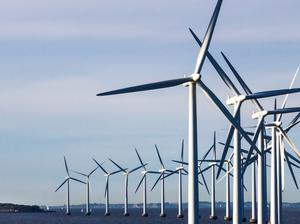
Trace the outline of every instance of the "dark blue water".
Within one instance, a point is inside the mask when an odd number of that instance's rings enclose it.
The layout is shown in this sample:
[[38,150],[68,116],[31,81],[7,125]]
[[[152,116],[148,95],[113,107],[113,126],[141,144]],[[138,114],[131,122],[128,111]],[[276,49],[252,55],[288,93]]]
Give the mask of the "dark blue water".
[[[141,209],[130,209],[130,217],[123,217],[123,209],[111,209],[111,217],[104,217],[104,210],[94,210],[91,216],[86,216],[78,210],[73,210],[71,216],[65,216],[63,211],[59,211],[52,213],[0,213],[0,224],[141,224],[139,223],[148,224],[180,224],[187,223],[186,211],[184,211],[185,217],[182,219],[176,219],[176,209],[166,209],[167,217],[163,218],[159,218],[159,209],[149,209],[149,217],[141,217]],[[218,216],[218,220],[212,221],[208,220],[209,213],[209,209],[200,209],[201,216],[200,223],[210,224],[218,224],[225,223],[223,219],[225,211],[222,209],[217,209],[216,212]],[[300,209],[287,209],[285,208],[283,213],[284,219],[284,223],[289,224],[300,224]],[[245,213],[247,219],[247,223],[249,223],[250,210],[246,208]]]

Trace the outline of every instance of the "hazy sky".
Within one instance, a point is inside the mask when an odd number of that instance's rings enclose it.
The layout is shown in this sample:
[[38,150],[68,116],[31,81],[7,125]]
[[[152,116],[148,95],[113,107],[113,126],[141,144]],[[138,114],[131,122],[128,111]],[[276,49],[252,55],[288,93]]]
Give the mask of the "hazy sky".
[[[88,172],[95,167],[92,157],[105,162],[104,166],[111,170],[115,169],[107,160],[108,156],[126,167],[132,168],[139,164],[133,148],[138,148],[144,161],[149,163],[149,169],[160,169],[154,149],[155,142],[160,147],[162,156],[169,168],[176,168],[170,160],[179,158],[181,138],[187,139],[187,89],[180,86],[171,89],[103,98],[95,96],[98,92],[135,84],[181,77],[193,73],[198,47],[187,28],[192,27],[202,40],[216,0],[181,1],[177,0],[153,1],[127,0],[94,1],[62,0],[12,0],[0,2],[0,115],[1,119],[0,132],[0,193],[1,202],[56,205],[65,203],[65,191],[53,192],[65,176],[63,155],[67,156],[70,168],[83,172]],[[232,78],[229,70],[219,52],[224,51],[250,86],[255,91],[288,87],[293,74],[300,62],[300,2],[293,0],[256,0],[248,1],[226,0],[222,7],[210,50]],[[218,131],[218,140],[224,141],[229,124],[198,88],[199,156],[212,144],[213,129]],[[209,63],[205,63],[202,74],[204,82],[224,101],[230,93]],[[104,202],[104,177],[98,170],[92,179],[92,202]],[[112,178],[111,198],[113,203],[123,202],[123,175],[117,175]],[[286,188],[283,201],[300,201],[300,195],[291,181],[290,173],[286,170]],[[85,199],[84,186],[76,183],[71,185],[71,203],[82,203]],[[133,193],[141,175],[138,171],[130,179],[130,202],[142,202],[141,192]],[[167,181],[166,201],[176,201],[177,191],[177,178],[173,177]],[[256,124],[249,117],[255,109],[250,103],[244,106],[243,124]],[[224,182],[218,185],[217,200],[224,201]],[[149,194],[150,201],[159,201],[159,187]],[[298,106],[299,94],[289,98],[288,106]],[[205,191],[200,188],[200,200],[210,200]],[[295,128],[290,134],[298,145],[297,133],[299,129]],[[264,100],[262,105],[272,108],[273,100]],[[251,188],[247,179],[246,199],[249,199]],[[284,116],[285,125],[293,116]],[[149,178],[149,187],[156,180]],[[294,85],[300,87],[299,78]],[[300,171],[295,173],[300,181]],[[219,156],[223,147],[218,147]]]

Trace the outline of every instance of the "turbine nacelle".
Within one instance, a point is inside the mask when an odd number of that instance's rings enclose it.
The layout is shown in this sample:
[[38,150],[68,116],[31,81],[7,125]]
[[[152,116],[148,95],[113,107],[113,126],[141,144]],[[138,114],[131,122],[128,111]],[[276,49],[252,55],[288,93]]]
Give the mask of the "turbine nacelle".
[[163,173],[167,170],[163,168],[164,169],[157,170],[161,173]]
[[201,78],[201,75],[198,73],[195,73],[191,75],[191,77],[195,83],[196,82]]
[[177,166],[176,171],[183,170],[185,168],[181,166],[182,167],[178,167]]
[[143,171],[141,171],[142,176],[143,175],[145,175],[149,172],[145,170]]
[[275,121],[271,123],[265,125],[266,128],[279,127],[281,126],[282,122],[280,121]]
[[268,111],[265,110],[263,111],[254,112],[252,115],[253,120],[254,119],[258,119],[264,117],[268,114]]
[[227,98],[226,104],[229,105],[235,105],[235,104],[243,102],[246,98],[246,96],[244,95],[240,95],[232,97],[228,99]]

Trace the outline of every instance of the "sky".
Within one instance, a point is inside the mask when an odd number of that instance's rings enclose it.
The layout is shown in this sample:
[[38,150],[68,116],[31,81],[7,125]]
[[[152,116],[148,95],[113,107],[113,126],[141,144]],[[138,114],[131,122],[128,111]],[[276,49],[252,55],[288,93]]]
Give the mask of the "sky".
[[[189,1],[169,0],[162,1],[118,0],[104,1],[88,0],[84,1],[72,0],[12,0],[0,2],[0,115],[1,119],[0,132],[0,183],[1,202],[32,204],[60,205],[65,203],[65,191],[53,192],[65,177],[63,158],[64,154],[71,169],[87,173],[95,167],[92,157],[104,163],[105,168],[112,171],[116,169],[107,159],[112,158],[125,167],[133,168],[139,165],[134,149],[138,149],[144,161],[149,163],[149,170],[156,170],[160,168],[153,144],[157,144],[167,167],[173,169],[177,166],[170,159],[179,159],[181,139],[187,139],[187,90],[181,86],[169,89],[110,97],[96,97],[97,92],[144,83],[182,77],[193,72],[199,48],[188,30],[190,26],[202,40],[216,2],[215,0],[193,0]],[[220,54],[221,50],[226,54],[254,92],[279,88],[287,88],[300,61],[300,44],[299,15],[300,1],[260,0],[245,1],[230,0],[224,1],[209,50],[233,80],[233,77]],[[229,123],[198,88],[197,92],[199,157],[211,146],[214,129],[220,142],[225,140]],[[217,95],[224,102],[231,94],[207,60],[202,71],[202,79]],[[92,178],[91,202],[104,203],[105,178],[99,169]],[[123,175],[116,175],[111,178],[111,203],[123,203]],[[286,168],[286,188],[283,195],[284,201],[293,202],[300,201],[299,194]],[[85,202],[85,187],[78,183],[71,183],[71,202],[76,204]],[[137,172],[130,177],[130,203],[142,202],[141,191],[133,194],[141,175]],[[166,201],[175,202],[177,195],[176,176],[166,181],[167,192]],[[242,121],[244,125],[256,125],[250,116],[255,109],[252,104],[245,104]],[[224,182],[217,183],[217,201],[224,201]],[[159,202],[159,186],[149,193],[150,202]],[[245,194],[246,201],[250,199],[251,190],[249,169],[246,180],[248,190]],[[289,97],[288,106],[298,106],[298,95]],[[289,134],[298,146],[297,126]],[[273,99],[261,101],[265,108],[273,108]],[[200,186],[200,200],[209,200],[207,193]],[[283,116],[283,125],[287,125],[294,116]],[[149,178],[149,188],[154,182],[156,177]],[[224,148],[218,146],[218,156]],[[186,201],[186,181],[183,192]],[[299,77],[294,85],[300,87]],[[300,179],[300,172],[296,171],[297,178]],[[284,100],[278,97],[279,104]],[[206,173],[208,183],[210,175]]]

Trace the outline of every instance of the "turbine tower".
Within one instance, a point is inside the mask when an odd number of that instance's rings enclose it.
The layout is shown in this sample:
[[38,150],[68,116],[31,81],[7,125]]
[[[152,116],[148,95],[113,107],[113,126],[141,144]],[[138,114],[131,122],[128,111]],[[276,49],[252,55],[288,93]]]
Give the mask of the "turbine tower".
[[159,172],[153,171],[148,171],[146,168],[146,164],[144,164],[136,148],[135,151],[142,166],[144,170],[141,172],[142,176],[142,178],[139,183],[135,191],[135,193],[137,192],[142,183],[143,183],[143,211],[142,216],[144,217],[148,217],[147,204],[147,174],[149,173],[160,174]]
[[64,162],[65,168],[67,175],[65,178],[65,179],[61,184],[55,191],[56,193],[65,183],[67,184],[66,187],[66,215],[71,215],[70,208],[70,180],[71,180],[85,184],[86,184],[86,183],[82,181],[72,177],[70,175],[68,167],[66,160],[66,158],[64,155]]
[[181,148],[181,152],[180,161],[174,160],[172,160],[173,162],[178,163],[181,165],[178,167],[176,167],[176,169],[165,176],[164,179],[176,173],[178,173],[178,209],[177,218],[183,218],[184,216],[182,210],[182,175],[186,175],[188,174],[187,170],[183,167],[185,162],[183,161],[184,153],[184,140],[182,140]]
[[105,208],[105,213],[104,215],[106,216],[110,216],[111,212],[110,214],[109,201],[109,182],[110,176],[111,176],[120,172],[122,172],[122,170],[118,170],[110,173],[106,171],[103,167],[97,160],[93,158],[94,161],[104,173],[104,175],[106,178],[105,195],[104,193],[106,203],[104,204],[106,205]]
[[[128,169],[122,167],[117,163],[111,159],[109,159],[113,164],[121,170],[123,171],[123,174],[125,178],[125,188],[124,193],[125,191],[124,209],[124,216],[129,216],[128,207],[128,180],[129,174],[130,174],[143,167],[143,165],[141,165],[135,168],[128,171]],[[148,164],[144,164],[145,166]]]
[[97,165],[97,167],[93,169],[90,173],[87,174],[72,170],[72,172],[76,173],[82,176],[86,177],[86,211],[85,215],[87,216],[91,215],[90,204],[90,176],[99,168]]
[[158,149],[157,145],[155,143],[155,147],[157,155],[161,165],[161,169],[157,172],[159,172],[159,176],[151,189],[151,191],[152,191],[160,180],[161,184],[161,208],[160,217],[166,217],[165,208],[165,175],[166,171],[171,173],[173,172],[172,170],[168,170],[166,169],[161,157],[161,156]]

